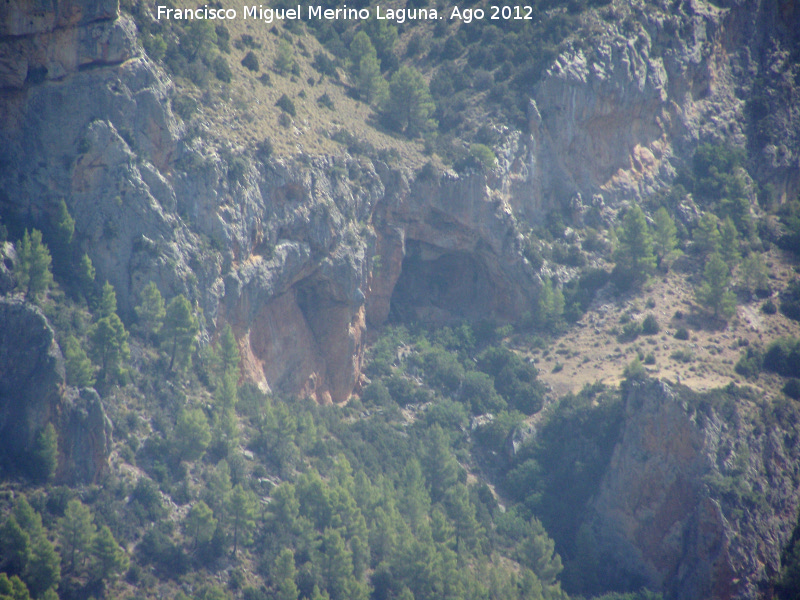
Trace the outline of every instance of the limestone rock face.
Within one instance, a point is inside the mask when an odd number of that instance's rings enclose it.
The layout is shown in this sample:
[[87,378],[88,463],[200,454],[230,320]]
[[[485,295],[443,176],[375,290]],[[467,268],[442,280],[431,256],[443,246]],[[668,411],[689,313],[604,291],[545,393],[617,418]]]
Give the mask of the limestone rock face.
[[[171,111],[172,83],[162,70],[144,55],[131,20],[120,12],[116,0],[10,0],[0,6],[0,213],[24,226],[45,228],[63,199],[76,221],[76,257],[88,252],[100,278],[115,285],[121,314],[128,321],[143,286],[153,280],[167,299],[182,292],[204,315],[202,343],[210,343],[223,323],[231,323],[239,343],[246,375],[264,387],[341,402],[358,386],[365,330],[393,319],[425,319],[438,322],[466,318],[514,319],[530,307],[540,278],[522,256],[519,219],[534,222],[554,207],[578,222],[592,209],[608,220],[623,202],[635,201],[671,183],[677,169],[699,143],[716,140],[748,145],[751,156],[760,156],[760,183],[771,183],[779,197],[792,197],[800,188],[800,102],[792,102],[796,67],[791,58],[800,30],[798,1],[741,0],[723,9],[701,0],[655,3],[645,10],[624,3],[586,14],[586,42],[565,47],[532,91],[527,130],[505,133],[497,171],[486,175],[417,175],[366,158],[299,155],[265,160],[252,150],[205,137],[202,119],[187,125]],[[757,105],[744,101],[758,85],[765,89]]]
[[29,465],[37,436],[48,423],[53,423],[59,435],[59,465],[57,475],[63,481],[88,483],[96,481],[107,465],[111,439],[111,427],[99,397],[93,389],[79,391],[66,385],[63,359],[52,329],[41,311],[36,307],[19,299],[0,298],[0,416],[0,462],[10,471],[26,469]]
[[38,432],[50,422],[57,422],[64,379],[64,369],[63,360],[52,330],[40,310],[19,300],[8,300],[0,298],[0,362],[2,369],[0,376],[0,453],[6,461],[18,461],[30,454]]
[[670,184],[677,170],[700,142],[746,144],[753,155],[752,165],[764,181],[771,181],[779,198],[794,198],[800,190],[800,115],[797,111],[797,87],[785,84],[797,71],[787,58],[800,42],[800,11],[795,1],[779,4],[754,0],[728,3],[724,9],[708,2],[648,3],[647,8],[613,6],[603,16],[589,17],[584,42],[559,54],[535,89],[529,111],[529,137],[526,156],[518,156],[510,180],[514,209],[531,215],[579,197],[586,205],[593,198],[609,203],[639,199]]
[[636,383],[628,392],[621,440],[615,450],[588,519],[610,580],[663,591],[665,598],[700,599],[755,598],[763,591],[758,588],[780,569],[780,553],[791,536],[800,501],[797,483],[800,478],[800,449],[792,437],[797,434],[747,423],[735,416],[733,405],[695,405],[688,390],[680,392],[661,382]]
[[74,1],[50,3],[9,0],[0,13],[0,71],[0,87],[21,88],[26,84],[59,79],[81,67],[118,64],[132,57],[135,52],[135,27],[129,19],[118,19],[118,0]]
[[385,174],[388,181],[386,198],[378,205],[373,220],[378,237],[375,248],[380,264],[372,269],[366,308],[367,323],[378,326],[391,316],[401,320],[445,321],[455,318],[480,319],[484,318],[515,319],[528,309],[536,288],[536,279],[521,253],[522,239],[511,211],[501,192],[483,175],[458,177],[446,174],[432,179],[408,181],[401,173]]
[[102,401],[94,389],[90,388],[80,389],[68,388],[63,398],[63,415],[61,421],[61,450],[63,465],[61,470],[75,482],[96,482],[108,466],[108,458],[111,451],[112,425],[105,412]]

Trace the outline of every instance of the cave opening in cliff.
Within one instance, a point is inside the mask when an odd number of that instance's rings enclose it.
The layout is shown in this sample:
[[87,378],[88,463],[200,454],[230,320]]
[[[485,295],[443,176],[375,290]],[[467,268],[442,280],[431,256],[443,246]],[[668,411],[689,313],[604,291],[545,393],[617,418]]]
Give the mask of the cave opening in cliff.
[[493,296],[496,292],[485,263],[474,253],[459,251],[447,251],[424,242],[408,240],[400,274],[393,291],[390,304],[389,321],[395,323],[419,321],[434,324],[442,324],[463,320],[478,320],[492,316]]

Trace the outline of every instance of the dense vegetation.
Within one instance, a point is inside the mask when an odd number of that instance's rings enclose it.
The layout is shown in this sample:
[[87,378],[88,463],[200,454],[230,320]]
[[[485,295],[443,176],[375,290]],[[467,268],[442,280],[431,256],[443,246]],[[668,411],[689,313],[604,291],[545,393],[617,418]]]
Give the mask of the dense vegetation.
[[[80,489],[52,486],[58,457],[57,436],[52,424],[40,431],[31,460],[4,469],[16,493],[3,499],[0,591],[14,598],[68,598],[131,595],[158,588],[177,598],[432,598],[561,598],[570,593],[597,594],[621,586],[617,597],[653,597],[634,582],[610,581],[596,555],[595,541],[580,519],[610,459],[622,419],[620,391],[596,385],[562,399],[549,410],[533,442],[526,439],[526,419],[544,409],[548,397],[534,364],[508,344],[515,329],[484,322],[432,329],[417,325],[388,328],[371,348],[365,371],[371,381],[347,407],[321,407],[309,401],[267,395],[240,381],[238,348],[230,326],[219,332],[212,346],[197,347],[202,315],[182,294],[165,300],[153,282],[144,288],[127,323],[118,314],[115,288],[97,279],[93,264],[73,241],[74,222],[63,202],[52,220],[33,230],[9,223],[18,240],[14,272],[19,293],[45,310],[63,350],[68,384],[93,387],[116,400],[110,406],[119,460],[139,469],[135,478],[114,470],[98,485]],[[539,336],[557,336],[583,315],[601,287],[617,294],[640,290],[654,273],[668,271],[684,253],[695,263],[697,309],[715,320],[730,319],[740,296],[771,295],[760,237],[734,202],[706,211],[691,230],[678,227],[668,212],[685,192],[678,184],[671,192],[653,200],[651,219],[636,205],[625,212],[616,231],[585,230],[580,246],[566,242],[559,214],[527,234],[526,257],[580,269],[570,283],[544,277],[537,300],[516,328],[533,346],[546,344]],[[747,378],[768,371],[784,377],[783,390],[787,397],[800,398],[800,381],[793,378],[800,361],[800,341],[786,338],[762,348],[748,346],[735,370]],[[725,160],[730,150],[702,147],[687,183],[702,190],[738,189]],[[662,331],[653,313],[619,322],[618,341],[624,344]],[[780,296],[780,311],[796,320],[800,295],[794,282]],[[627,381],[644,378],[653,357],[642,353],[626,370]],[[779,589],[793,589],[794,551],[788,554]],[[614,262],[614,269],[582,269],[591,253]],[[403,128],[425,126],[418,113],[408,113]],[[489,165],[491,150],[475,148],[474,158]],[[722,481],[719,493],[739,493],[734,483]],[[383,94],[386,90],[365,86],[363,94]],[[278,104],[288,113],[292,102],[284,96]],[[687,329],[678,329],[674,337],[688,340]]]
[[[763,312],[800,320],[800,282],[777,291],[764,252],[776,246],[796,255],[800,250],[800,201],[774,206],[769,189],[755,189],[743,150],[723,144],[701,144],[667,191],[622,209],[615,227],[590,210],[581,226],[572,227],[567,212],[555,208],[539,223],[520,223],[526,261],[542,276],[539,292],[521,322],[502,328],[488,321],[435,328],[413,323],[387,328],[369,349],[364,389],[345,407],[320,406],[306,399],[266,394],[240,377],[238,345],[230,326],[214,333],[197,306],[183,295],[165,298],[152,281],[131,303],[133,312],[121,315],[114,286],[98,279],[93,264],[74,239],[75,224],[64,202],[45,221],[0,223],[0,240],[14,239],[16,294],[42,308],[53,327],[65,360],[67,385],[96,388],[105,399],[114,430],[113,468],[95,485],[72,488],[54,484],[58,463],[58,435],[51,423],[37,433],[34,451],[27,461],[3,467],[0,500],[0,600],[144,597],[263,600],[559,599],[570,593],[616,600],[658,598],[635,582],[610,580],[583,516],[620,436],[625,385],[645,377],[656,356],[642,351],[626,370],[622,390],[597,384],[559,399],[550,395],[524,345],[546,347],[587,312],[599,291],[616,300],[641,291],[653,278],[679,269],[693,286],[692,327],[722,327],[735,318],[737,304],[759,297]],[[529,92],[585,11],[607,2],[542,0],[534,3],[536,19],[465,28],[445,20],[435,25],[398,27],[381,21],[290,24],[269,33],[279,38],[275,54],[266,58],[257,39],[245,34],[233,40],[225,26],[152,20],[143,1],[122,3],[135,17],[146,52],[178,79],[201,90],[232,82],[231,46],[245,53],[240,63],[261,86],[299,75],[304,33],[312,33],[325,47],[313,56],[314,81],[329,78],[373,112],[369,125],[402,139],[419,140],[426,153],[459,171],[492,171],[499,139],[491,124],[524,122]],[[773,377],[784,395],[759,426],[785,417],[787,429],[796,425],[786,403],[800,398],[800,340],[791,337],[745,345],[735,369],[743,378]],[[668,333],[652,311],[640,318],[624,317],[613,331],[619,344]],[[793,536],[775,588],[788,599],[800,588],[800,534]],[[694,398],[698,411],[722,410],[738,418],[734,403],[747,395],[734,389]],[[332,137],[352,154],[388,159],[368,143],[343,130]],[[755,504],[763,499],[730,479],[707,482],[722,494]],[[282,92],[275,104],[286,128],[297,114],[296,99]],[[187,123],[199,108],[191,96],[175,96],[172,107]],[[258,160],[268,161],[273,149],[267,138],[257,148]],[[421,179],[440,175],[431,161],[416,174]],[[245,169],[233,159],[227,177],[237,181]],[[687,342],[692,334],[683,325],[670,335]],[[687,348],[671,358],[692,363],[695,355]],[[321,108],[336,109],[327,93],[316,98]],[[682,205],[698,218],[680,219]],[[213,333],[213,339],[200,344],[200,331]]]

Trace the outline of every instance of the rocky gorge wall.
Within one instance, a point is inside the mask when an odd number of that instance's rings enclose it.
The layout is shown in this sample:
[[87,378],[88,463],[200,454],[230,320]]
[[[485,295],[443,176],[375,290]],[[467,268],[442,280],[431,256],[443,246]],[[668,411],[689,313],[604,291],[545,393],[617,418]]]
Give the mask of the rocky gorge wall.
[[[644,7],[620,2],[611,20],[590,22],[585,40],[563,51],[531,92],[528,130],[514,133],[498,151],[499,168],[491,174],[416,176],[399,166],[361,157],[299,155],[263,160],[251,149],[243,150],[244,169],[232,177],[232,148],[208,141],[172,112],[173,82],[142,52],[134,25],[113,0],[15,1],[0,3],[0,213],[5,223],[43,227],[64,199],[76,222],[77,255],[88,253],[100,278],[115,285],[121,314],[129,321],[143,285],[154,280],[166,297],[183,292],[204,314],[203,344],[228,322],[238,339],[245,375],[268,389],[313,396],[321,402],[344,402],[359,386],[366,333],[392,319],[515,318],[531,308],[539,278],[522,254],[521,221],[535,222],[555,207],[579,223],[591,209],[611,223],[619,206],[667,187],[699,142],[724,140],[747,147],[759,183],[772,183],[780,200],[794,198],[800,188],[800,116],[795,88],[800,9],[795,1],[744,0],[720,5],[694,0]],[[796,447],[773,431],[742,431],[713,412],[703,418],[667,386],[653,384],[629,396],[625,430],[592,509],[589,525],[616,568],[609,576],[647,583],[674,598],[756,597],[758,584],[774,572],[798,509]],[[83,481],[95,480],[108,454],[107,424],[97,395],[65,387],[60,355],[43,314],[8,296],[0,301],[0,363],[29,371],[0,373],[0,436],[7,452],[28,449],[45,422],[61,423],[62,473]],[[720,483],[733,474],[751,488],[728,497]],[[10,257],[0,263],[0,293],[11,293]],[[757,510],[737,512],[742,497],[766,503]]]
[[[31,226],[45,226],[63,199],[76,221],[77,251],[89,254],[100,278],[116,286],[121,314],[130,318],[141,288],[154,280],[166,297],[183,292],[204,312],[207,337],[227,321],[239,339],[246,375],[268,388],[314,396],[321,401],[345,402],[359,381],[365,324],[379,325],[388,318],[390,300],[404,260],[406,238],[428,244],[440,253],[464,253],[502,289],[485,302],[476,285],[467,312],[480,310],[506,318],[520,315],[532,295],[536,278],[522,259],[514,220],[504,203],[481,176],[417,183],[400,169],[362,159],[299,156],[262,162],[251,156],[240,178],[229,178],[230,156],[226,149],[208,145],[172,113],[170,102],[172,83],[141,51],[132,22],[113,4],[64,4],[44,9],[31,1],[4,7],[0,63],[7,66],[1,71],[0,210],[12,220]],[[335,166],[349,172],[345,181],[335,175]]]
[[[528,130],[509,135],[499,151],[500,167],[489,175],[416,177],[399,167],[364,158],[304,155],[263,160],[254,152],[203,139],[202,123],[186,124],[172,112],[173,83],[143,54],[133,22],[110,0],[72,0],[47,6],[32,0],[18,0],[0,6],[0,213],[30,227],[46,224],[63,198],[76,221],[77,253],[88,253],[101,277],[116,286],[122,314],[128,318],[144,284],[154,280],[166,297],[183,292],[203,311],[205,342],[226,322],[234,326],[247,375],[267,388],[313,395],[322,401],[344,402],[359,382],[365,330],[393,318],[442,320],[490,315],[511,320],[530,308],[539,278],[521,254],[520,220],[535,222],[555,207],[579,223],[590,209],[610,224],[621,202],[635,201],[667,186],[698,142],[726,140],[774,157],[759,169],[783,199],[798,193],[799,120],[795,110],[781,103],[757,136],[746,99],[759,78],[790,72],[799,29],[796,2],[740,1],[720,6],[699,1],[642,6],[623,3],[604,15],[588,13],[584,39],[577,39],[562,52],[532,90]],[[234,156],[245,161],[233,177]],[[775,146],[776,131],[790,132]]]
[[800,505],[800,445],[797,410],[791,407],[760,409],[723,391],[713,397],[699,397],[686,388],[677,389],[665,383],[651,381],[633,384],[626,396],[623,430],[586,520],[597,546],[592,549],[610,585],[646,586],[664,593],[665,598],[695,599],[768,598],[772,578],[780,571],[782,549],[791,537]]

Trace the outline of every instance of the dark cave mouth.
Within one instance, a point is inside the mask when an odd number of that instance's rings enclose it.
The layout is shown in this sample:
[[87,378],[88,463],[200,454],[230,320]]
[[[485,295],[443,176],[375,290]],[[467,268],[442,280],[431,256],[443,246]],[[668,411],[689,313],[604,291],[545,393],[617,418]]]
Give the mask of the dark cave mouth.
[[497,304],[498,287],[492,280],[485,261],[475,253],[445,250],[418,240],[408,240],[400,274],[392,293],[388,322],[393,323],[420,322],[437,325],[443,325],[466,320],[480,320],[494,317]]

